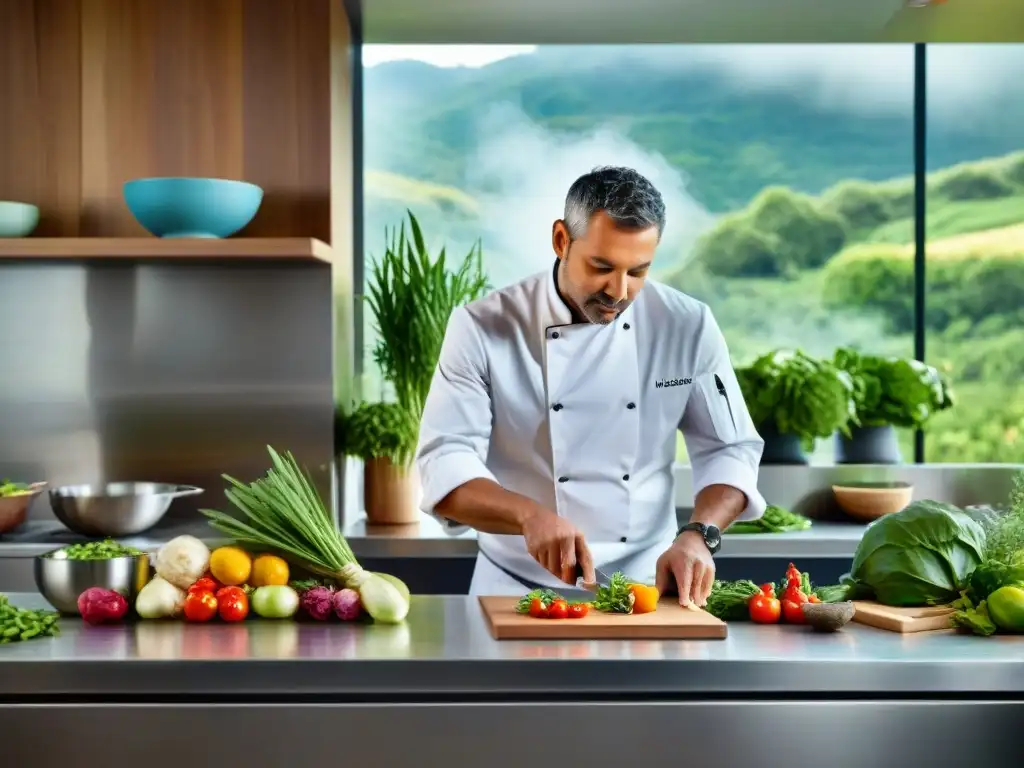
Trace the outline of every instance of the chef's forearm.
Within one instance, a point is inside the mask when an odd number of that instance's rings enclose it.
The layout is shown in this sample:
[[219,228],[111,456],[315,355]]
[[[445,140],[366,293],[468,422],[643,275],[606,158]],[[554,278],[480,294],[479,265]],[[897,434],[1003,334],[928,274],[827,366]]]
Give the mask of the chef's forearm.
[[542,507],[527,497],[508,491],[489,479],[477,478],[468,481],[451,492],[435,506],[435,513],[457,523],[469,526],[480,532],[502,535],[521,535],[525,521],[533,515],[548,512]]
[[723,531],[738,518],[747,507],[748,501],[746,494],[734,487],[723,484],[713,484],[702,489],[696,498],[694,510],[689,521],[714,525]]

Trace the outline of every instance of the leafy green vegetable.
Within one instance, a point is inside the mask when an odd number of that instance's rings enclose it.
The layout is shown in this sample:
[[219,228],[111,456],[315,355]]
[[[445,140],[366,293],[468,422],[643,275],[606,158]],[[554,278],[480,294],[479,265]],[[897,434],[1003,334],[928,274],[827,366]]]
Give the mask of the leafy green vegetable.
[[954,402],[952,390],[946,378],[935,368],[913,359],[864,355],[851,348],[840,348],[835,353],[834,362],[837,367],[849,374],[853,383],[857,422],[864,427],[889,425],[908,428],[920,428],[936,413],[951,407]]
[[857,549],[850,574],[845,575],[842,582],[851,586],[854,597],[873,597],[883,604],[895,606],[913,606],[947,604],[955,600],[966,586],[971,575],[981,562],[986,549],[986,536],[980,525],[956,507],[945,503],[925,500],[913,503],[900,512],[884,516],[868,527]]
[[989,636],[995,633],[997,629],[988,612],[987,603],[983,600],[975,605],[968,597],[964,596],[952,604],[955,610],[951,618],[951,623],[954,627],[965,630],[980,636]]
[[635,599],[630,589],[630,583],[622,572],[615,572],[610,577],[609,584],[598,587],[593,604],[596,609],[603,612],[628,614],[632,612],[633,604]]
[[759,519],[734,523],[727,528],[725,533],[736,534],[775,533],[800,531],[809,529],[812,524],[811,519],[777,506],[769,505],[766,509],[764,515]]
[[844,602],[850,599],[853,591],[850,585],[838,584],[840,585],[828,585],[817,587],[812,590],[814,595],[817,596],[822,603],[835,603]]
[[740,387],[754,423],[758,425],[773,424],[780,433],[799,436],[806,451],[811,449],[815,439],[828,437],[837,431],[847,434],[851,420],[855,418],[854,386],[849,374],[840,370],[830,361],[815,359],[800,351],[778,350],[758,357],[751,365],[736,371]]
[[1010,564],[1020,563],[1024,558],[1024,471],[1015,476],[1008,507],[992,526],[989,534],[986,558]]
[[553,590],[544,588],[531,591],[519,599],[516,608],[517,613],[525,614],[529,612],[530,606],[534,599],[540,599],[543,603],[548,604],[560,599],[564,599],[561,595]]
[[723,621],[741,621],[749,618],[748,603],[751,597],[761,592],[760,588],[753,582],[748,580],[730,581],[715,580],[704,610]]
[[2,480],[4,481],[0,481],[0,498],[24,495],[32,492],[28,485],[11,481],[7,479]]
[[406,467],[411,463],[418,441],[418,424],[405,408],[396,403],[375,402],[361,404],[349,414],[338,413],[336,417],[336,445],[341,452],[366,460],[377,458],[387,458],[398,467]]

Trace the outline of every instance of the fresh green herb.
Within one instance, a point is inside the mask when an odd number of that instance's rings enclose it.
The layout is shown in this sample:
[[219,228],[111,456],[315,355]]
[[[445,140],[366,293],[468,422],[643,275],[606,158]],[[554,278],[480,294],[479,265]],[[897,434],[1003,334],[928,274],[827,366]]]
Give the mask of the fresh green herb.
[[851,587],[847,585],[840,584],[836,585],[830,585],[820,586],[813,589],[813,593],[823,603],[834,603],[845,602],[850,599],[853,591]]
[[806,517],[774,505],[769,505],[761,518],[755,520],[735,522],[726,529],[725,533],[736,534],[780,533],[808,530],[811,526],[813,521]]
[[593,603],[596,610],[609,613],[631,614],[635,598],[630,588],[630,583],[622,572],[616,572],[611,575],[608,585],[602,585],[598,587]]
[[55,558],[79,561],[87,561],[106,560],[124,557],[136,557],[142,555],[142,551],[134,547],[128,546],[111,539],[72,544],[49,554],[49,558]]
[[409,466],[415,452],[418,436],[418,424],[403,407],[396,403],[363,402],[348,414],[340,411],[336,414],[336,445],[339,451],[347,455],[358,457],[364,461],[377,458],[386,458],[399,467]]
[[416,217],[408,211],[408,237],[404,222],[398,230],[384,233],[387,244],[383,255],[373,264],[368,285],[367,300],[373,313],[378,340],[373,351],[373,356],[384,377],[393,387],[396,401],[418,425],[440,353],[450,315],[458,307],[482,296],[489,288],[483,265],[482,245],[477,242],[457,269],[449,272],[445,248],[435,257],[430,253]]
[[748,604],[750,599],[761,592],[760,588],[753,582],[748,580],[730,581],[715,580],[705,608],[708,613],[724,621],[741,621],[749,618]]
[[56,611],[23,609],[12,605],[6,595],[0,594],[0,645],[40,637],[53,637],[59,635],[59,615]]
[[0,482],[0,498],[19,496],[28,494],[32,492],[31,487],[25,484],[19,483],[5,479]]
[[952,604],[955,610],[951,618],[952,626],[980,636],[989,636],[996,633],[997,629],[989,614],[986,601],[982,601],[976,605],[965,595]]
[[736,370],[738,382],[755,425],[773,425],[779,433],[799,436],[806,451],[812,449],[815,439],[828,437],[837,431],[847,435],[851,421],[855,416],[854,387],[851,377],[844,371],[839,370],[831,361],[815,359],[800,351],[778,350],[760,356],[750,366]]
[[556,600],[565,599],[552,589],[534,589],[519,599],[516,608],[517,612],[523,614],[528,613],[533,600],[538,599],[547,606]]
[[893,426],[907,428],[921,428],[938,412],[952,407],[954,400],[952,389],[947,379],[935,368],[913,359],[864,355],[852,348],[840,348],[835,353],[834,362],[837,367],[849,374],[853,383],[857,422],[861,426]]
[[1008,507],[992,526],[989,532],[986,560],[993,560],[1008,564],[1024,564],[1024,471],[1015,476]]

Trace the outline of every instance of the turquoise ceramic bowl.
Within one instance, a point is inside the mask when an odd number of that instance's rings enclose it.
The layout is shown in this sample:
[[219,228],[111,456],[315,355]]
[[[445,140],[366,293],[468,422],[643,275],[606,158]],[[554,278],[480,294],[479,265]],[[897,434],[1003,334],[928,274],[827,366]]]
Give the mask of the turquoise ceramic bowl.
[[39,218],[39,210],[37,206],[26,203],[10,201],[0,201],[0,238],[19,238],[26,237],[32,233],[38,224]]
[[247,182],[209,178],[169,178],[147,178],[130,181],[124,184],[124,198],[129,209],[137,221],[150,233],[160,238],[226,238],[241,230],[253,219],[263,199],[263,189]]

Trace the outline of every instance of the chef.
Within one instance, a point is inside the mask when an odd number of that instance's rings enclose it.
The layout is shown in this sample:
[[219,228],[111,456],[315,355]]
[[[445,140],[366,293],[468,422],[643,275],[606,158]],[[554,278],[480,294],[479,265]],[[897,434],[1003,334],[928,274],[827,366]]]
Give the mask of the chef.
[[[666,220],[662,196],[644,176],[629,168],[605,167],[578,178],[567,192],[563,218],[553,223],[552,244],[556,258],[551,268],[455,310],[451,315],[422,419],[416,462],[423,488],[423,510],[439,518],[453,534],[475,528],[480,543],[470,594],[519,595],[530,589],[596,581],[595,566],[607,575],[620,570],[633,581],[655,581],[662,593],[678,593],[681,605],[704,605],[712,585],[721,531],[734,521],[761,517],[766,505],[756,486],[762,443],[745,406],[721,331],[706,304],[648,278]],[[688,523],[678,528],[673,476],[677,429],[684,435],[693,471],[695,506]]]

